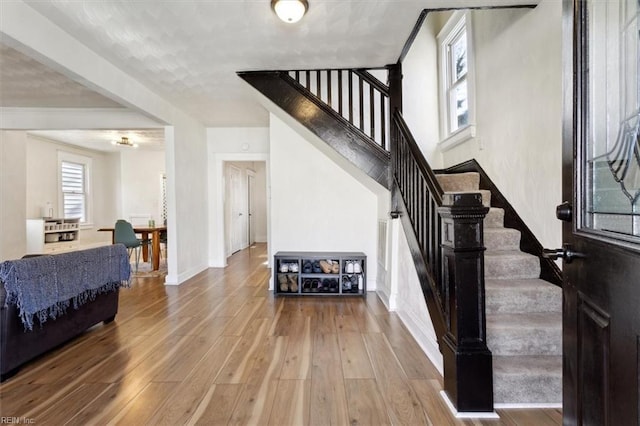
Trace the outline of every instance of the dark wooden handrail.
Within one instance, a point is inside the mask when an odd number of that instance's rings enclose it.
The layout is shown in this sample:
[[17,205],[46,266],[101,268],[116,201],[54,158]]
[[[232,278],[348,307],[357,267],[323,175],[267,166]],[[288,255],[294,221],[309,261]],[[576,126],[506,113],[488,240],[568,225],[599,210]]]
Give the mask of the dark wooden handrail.
[[[363,69],[317,69],[313,70],[293,70],[284,72],[298,85],[303,88],[312,96],[319,100],[332,109],[374,143],[388,151],[389,131],[389,88],[369,72]],[[343,105],[346,100],[347,105]]]
[[393,114],[391,151],[392,167],[392,196],[395,212],[401,219],[443,357],[444,363],[444,389],[458,411],[493,411],[492,356],[486,345],[486,320],[485,313],[483,220],[489,209],[483,206],[481,193],[444,193],[432,170],[402,117],[401,112],[397,110]]
[[435,174],[427,162],[412,134],[399,111],[395,111],[393,118],[395,124],[398,128],[406,142],[416,163],[416,164],[425,180],[430,192],[435,199],[438,206],[442,206],[442,196],[444,192],[436,178]]
[[354,74],[358,75],[365,81],[376,88],[380,92],[389,97],[389,87],[383,84],[375,77],[367,71],[363,69],[357,69],[353,70]]

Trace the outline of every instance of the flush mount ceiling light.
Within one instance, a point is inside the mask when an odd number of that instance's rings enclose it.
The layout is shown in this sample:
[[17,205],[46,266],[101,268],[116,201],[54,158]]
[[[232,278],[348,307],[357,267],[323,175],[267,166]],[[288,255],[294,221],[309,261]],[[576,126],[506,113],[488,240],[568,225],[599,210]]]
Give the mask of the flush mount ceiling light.
[[308,9],[308,2],[305,0],[271,0],[271,7],[279,18],[286,23],[294,23],[299,21],[304,15]]
[[128,137],[121,137],[121,140],[117,141],[112,141],[113,146],[114,145],[130,147],[137,148],[138,146],[138,144],[130,142]]

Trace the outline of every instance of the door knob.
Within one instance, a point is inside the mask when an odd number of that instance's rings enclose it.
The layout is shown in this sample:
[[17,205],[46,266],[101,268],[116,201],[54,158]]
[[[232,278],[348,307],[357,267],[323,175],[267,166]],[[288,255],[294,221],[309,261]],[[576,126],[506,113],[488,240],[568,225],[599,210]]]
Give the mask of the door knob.
[[542,256],[544,258],[555,260],[560,258],[564,260],[567,264],[572,263],[573,259],[586,257],[584,254],[572,251],[569,245],[565,244],[563,248],[555,249],[543,249]]
[[566,201],[556,207],[556,215],[557,219],[562,220],[560,221],[571,222],[572,220],[572,208],[571,204],[567,201]]

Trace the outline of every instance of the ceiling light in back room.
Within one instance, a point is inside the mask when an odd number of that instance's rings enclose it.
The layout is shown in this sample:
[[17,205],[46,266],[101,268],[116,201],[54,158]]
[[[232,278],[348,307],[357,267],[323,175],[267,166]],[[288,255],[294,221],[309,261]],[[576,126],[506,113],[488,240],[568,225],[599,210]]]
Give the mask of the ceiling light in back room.
[[138,146],[138,144],[136,143],[132,143],[130,142],[128,137],[122,137],[121,140],[112,141],[113,146],[114,145],[130,147],[137,148]]

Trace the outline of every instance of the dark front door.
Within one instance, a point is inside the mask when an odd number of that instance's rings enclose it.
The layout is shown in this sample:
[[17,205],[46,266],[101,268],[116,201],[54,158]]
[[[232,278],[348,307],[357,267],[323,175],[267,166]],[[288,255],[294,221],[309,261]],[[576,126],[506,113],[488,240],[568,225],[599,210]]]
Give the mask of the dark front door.
[[565,115],[563,133],[563,195],[568,204],[559,208],[558,215],[563,221],[564,327],[564,423],[568,425],[639,425],[640,339],[640,135],[639,74],[640,0],[565,0],[564,15],[564,83]]

